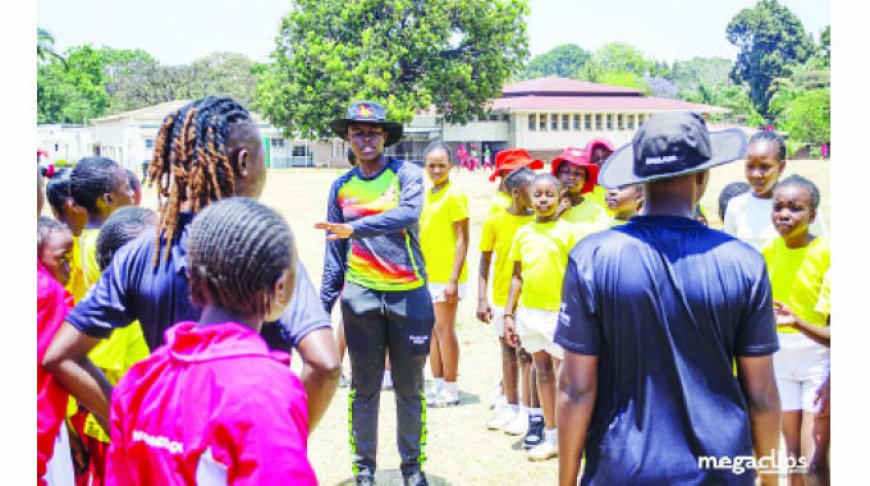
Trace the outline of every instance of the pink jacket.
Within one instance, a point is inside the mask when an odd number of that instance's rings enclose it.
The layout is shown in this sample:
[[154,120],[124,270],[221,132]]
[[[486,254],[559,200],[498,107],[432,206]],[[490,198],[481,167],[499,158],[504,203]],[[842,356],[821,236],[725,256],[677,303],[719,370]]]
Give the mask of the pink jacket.
[[68,400],[67,392],[52,375],[43,368],[41,363],[49,345],[73,304],[72,296],[64,288],[41,264],[37,262],[37,460],[38,464],[37,477],[38,484],[46,484],[41,478],[46,474],[46,465],[53,455],[54,445],[64,419]]
[[303,485],[318,484],[307,456],[308,420],[306,395],[300,381],[289,369],[290,356],[282,352],[271,352],[258,333],[233,322],[201,326],[193,322],[182,322],[166,331],[166,343],[145,360],[133,366],[114,389],[110,412],[112,442],[108,453],[106,479],[108,485],[149,485],[216,484],[247,485],[285,484]]

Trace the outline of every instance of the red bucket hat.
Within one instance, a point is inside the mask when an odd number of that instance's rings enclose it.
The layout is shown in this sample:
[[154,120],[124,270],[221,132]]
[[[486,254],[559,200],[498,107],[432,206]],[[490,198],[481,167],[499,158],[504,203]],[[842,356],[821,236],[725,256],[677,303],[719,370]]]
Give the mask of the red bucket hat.
[[544,166],[543,161],[536,159],[532,159],[526,150],[522,148],[508,149],[498,152],[495,158],[495,170],[489,178],[490,182],[494,182],[496,178],[515,169],[523,167],[527,167],[532,170],[541,170]]
[[564,163],[568,163],[584,169],[586,173],[584,184],[581,190],[581,194],[587,193],[592,191],[597,183],[599,167],[590,161],[586,152],[582,149],[574,147],[567,147],[559,156],[552,160],[551,165],[551,171],[553,175],[556,175],[560,166]]

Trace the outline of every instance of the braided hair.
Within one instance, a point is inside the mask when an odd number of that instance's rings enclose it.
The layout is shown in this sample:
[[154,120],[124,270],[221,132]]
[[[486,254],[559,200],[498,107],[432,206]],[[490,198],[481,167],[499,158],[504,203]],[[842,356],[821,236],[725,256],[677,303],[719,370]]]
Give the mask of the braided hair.
[[433,152],[440,150],[444,151],[447,157],[449,164],[454,165],[458,162],[454,160],[451,147],[445,142],[439,140],[435,140],[428,145],[423,151],[422,155],[424,160]]
[[46,194],[46,198],[48,202],[57,214],[63,214],[63,208],[66,202],[72,198],[71,175],[71,169],[67,168],[63,168],[53,174],[49,179],[45,189]]
[[122,169],[118,163],[111,159],[98,156],[82,158],[71,171],[70,178],[72,196],[76,204],[83,207],[90,212],[97,211],[97,200],[106,193],[111,193],[118,185],[117,171]]
[[780,162],[786,160],[786,144],[781,134],[774,131],[759,131],[752,135],[752,136],[749,140],[748,144],[750,144],[763,141],[775,144],[777,145],[777,155]]
[[251,120],[249,113],[242,105],[232,99],[209,96],[192,102],[169,114],[164,120],[157,134],[152,159],[147,169],[149,185],[157,184],[160,212],[156,238],[155,265],[159,260],[159,251],[164,241],[164,258],[168,258],[170,243],[175,237],[180,209],[184,203],[189,203],[191,212],[196,213],[209,204],[234,194],[234,174],[229,155],[227,141],[232,124]]
[[194,218],[190,228],[188,244],[189,278],[192,300],[199,305],[209,303],[243,315],[254,314],[266,316],[273,305],[270,300],[271,291],[278,279],[289,269],[295,274],[296,254],[294,238],[288,224],[277,212],[248,198],[234,197],[210,205]]
[[109,265],[116,251],[129,242],[157,225],[157,213],[151,209],[135,206],[127,206],[117,210],[105,221],[98,236],[96,246],[96,259],[101,271]]

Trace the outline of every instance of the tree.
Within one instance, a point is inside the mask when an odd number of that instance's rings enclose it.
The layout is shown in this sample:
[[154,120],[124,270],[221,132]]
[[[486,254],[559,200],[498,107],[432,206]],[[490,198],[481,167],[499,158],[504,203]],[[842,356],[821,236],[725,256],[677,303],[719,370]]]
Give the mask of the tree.
[[37,57],[40,62],[48,61],[50,57],[52,57],[64,63],[66,62],[65,58],[56,51],[54,46],[55,40],[52,34],[48,30],[37,27]]
[[259,77],[255,106],[275,124],[290,132],[310,137],[329,136],[328,122],[343,115],[350,100],[366,98],[380,101],[387,107],[391,118],[401,122],[410,121],[415,110],[435,107],[449,123],[465,123],[474,115],[483,115],[490,100],[499,96],[504,83],[520,71],[528,55],[525,17],[529,10],[525,0],[362,0],[354,3],[337,0],[298,0],[279,28],[272,66]]
[[741,10],[730,22],[726,29],[728,41],[740,49],[730,75],[735,83],[748,82],[750,89],[750,96],[757,111],[767,117],[769,100],[772,95],[769,89],[773,80],[786,74],[790,64],[805,62],[813,52],[812,41],[806,33],[799,19],[786,7],[774,0],[760,0],[754,8]]
[[789,134],[789,139],[798,142],[813,144],[829,143],[830,139],[830,92],[828,88],[805,91],[796,96],[788,105],[784,113],[783,127]]
[[88,46],[70,48],[66,52],[67,65],[56,62],[39,65],[37,69],[37,114],[39,123],[86,123],[89,119],[100,116],[104,113],[109,103],[109,97],[104,88],[106,77],[104,70],[106,59],[104,51]]
[[631,45],[619,42],[612,42],[604,45],[596,51],[592,59],[586,63],[582,75],[583,79],[598,83],[635,88],[649,93],[650,89],[646,82],[646,78],[654,66],[654,63],[646,59],[641,50]]
[[681,91],[696,92],[700,83],[709,86],[722,84],[726,85],[730,84],[729,74],[732,67],[732,61],[725,58],[717,57],[713,57],[707,58],[697,56],[687,60],[679,60],[674,62],[671,71],[671,79]]
[[555,47],[543,54],[534,57],[528,64],[521,76],[522,79],[531,79],[548,76],[555,76],[575,79],[579,78],[585,65],[591,57],[590,53],[579,46],[575,44],[566,44]]

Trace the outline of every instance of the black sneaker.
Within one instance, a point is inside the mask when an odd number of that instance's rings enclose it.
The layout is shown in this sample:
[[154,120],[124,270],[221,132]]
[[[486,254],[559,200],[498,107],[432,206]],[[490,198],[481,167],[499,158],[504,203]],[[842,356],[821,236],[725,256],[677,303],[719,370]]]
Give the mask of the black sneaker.
[[370,475],[366,474],[360,474],[355,477],[355,486],[374,486],[375,484],[374,477]]
[[544,427],[544,420],[542,415],[529,415],[529,426],[523,442],[523,448],[528,450],[542,443],[544,439],[543,435]]
[[404,486],[428,486],[428,482],[426,476],[422,471],[418,470],[404,477]]

